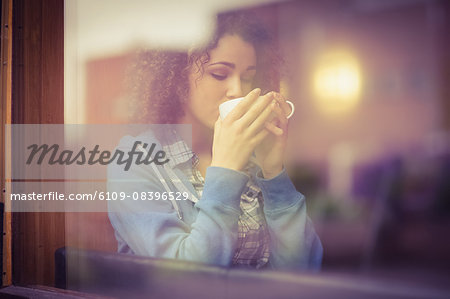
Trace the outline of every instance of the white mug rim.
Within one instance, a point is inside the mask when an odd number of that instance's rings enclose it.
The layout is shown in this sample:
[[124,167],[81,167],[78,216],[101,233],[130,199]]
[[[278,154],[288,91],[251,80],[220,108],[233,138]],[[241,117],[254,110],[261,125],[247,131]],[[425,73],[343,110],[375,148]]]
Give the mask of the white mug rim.
[[[232,99],[225,102],[219,105],[219,112],[221,106],[226,104],[229,105],[230,103],[239,102],[245,98],[246,97],[241,97],[233,99]],[[284,101],[289,104],[291,108],[291,112],[285,117],[288,119],[290,119],[294,113],[295,109],[295,105],[290,101],[288,100]],[[227,116],[229,112],[231,112],[230,110],[227,114]],[[234,108],[233,106],[233,108],[232,111]]]

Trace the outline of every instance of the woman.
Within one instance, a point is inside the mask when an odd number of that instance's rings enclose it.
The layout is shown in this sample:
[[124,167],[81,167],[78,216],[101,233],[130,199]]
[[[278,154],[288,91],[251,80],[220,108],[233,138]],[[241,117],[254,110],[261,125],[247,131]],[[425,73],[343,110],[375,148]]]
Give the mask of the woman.
[[[189,200],[183,201],[165,200],[115,202],[109,205],[109,216],[115,231],[119,246],[117,251],[161,258],[173,258],[226,266],[239,266],[256,268],[269,267],[279,269],[320,269],[322,254],[322,246],[307,215],[304,196],[295,189],[283,165],[283,157],[286,145],[289,107],[281,95],[275,92],[262,93],[261,88],[267,91],[278,89],[276,70],[278,62],[271,47],[270,37],[260,24],[245,14],[229,13],[218,16],[218,24],[215,36],[210,44],[203,48],[184,53],[148,52],[142,54],[136,69],[136,106],[146,122],[170,124],[192,124],[192,149],[175,130],[163,133],[150,131],[137,137],[127,137],[122,139],[118,149],[129,150],[136,140],[149,144],[154,143],[170,157],[168,164],[158,166],[136,165],[126,172],[111,164],[108,169],[108,190],[138,194],[152,192],[160,194],[177,191],[190,193]],[[223,120],[219,117],[218,106],[227,100],[245,96],[244,100]]]

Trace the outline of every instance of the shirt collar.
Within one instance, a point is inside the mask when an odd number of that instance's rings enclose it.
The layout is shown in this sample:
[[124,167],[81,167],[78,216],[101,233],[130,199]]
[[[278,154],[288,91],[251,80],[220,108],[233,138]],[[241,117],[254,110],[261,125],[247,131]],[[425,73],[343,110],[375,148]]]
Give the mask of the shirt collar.
[[197,165],[198,161],[198,157],[192,150],[182,137],[178,133],[175,129],[171,129],[166,132],[165,133],[161,141],[161,144],[164,150],[170,158],[168,164],[172,169],[179,165],[188,161],[192,159],[192,166]]

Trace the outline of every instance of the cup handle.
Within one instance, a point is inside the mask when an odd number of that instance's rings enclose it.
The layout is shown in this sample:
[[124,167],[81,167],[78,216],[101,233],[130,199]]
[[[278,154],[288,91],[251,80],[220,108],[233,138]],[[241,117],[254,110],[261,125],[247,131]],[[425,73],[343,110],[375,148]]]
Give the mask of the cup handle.
[[289,104],[291,107],[291,111],[287,117],[286,118],[288,119],[294,114],[295,108],[294,104],[290,101],[288,100],[284,101]]

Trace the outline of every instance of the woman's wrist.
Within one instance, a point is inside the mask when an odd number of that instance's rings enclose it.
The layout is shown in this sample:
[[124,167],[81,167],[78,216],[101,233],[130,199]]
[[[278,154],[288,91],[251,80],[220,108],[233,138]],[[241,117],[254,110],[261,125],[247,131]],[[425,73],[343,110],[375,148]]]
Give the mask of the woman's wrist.
[[230,162],[232,161],[217,161],[213,159],[211,162],[210,166],[225,168],[240,172],[242,171],[243,167],[238,167],[240,166],[235,163]]
[[284,167],[279,167],[279,168],[268,171],[267,171],[263,169],[262,168],[262,172],[264,179],[269,179],[273,178],[282,172],[283,168]]

